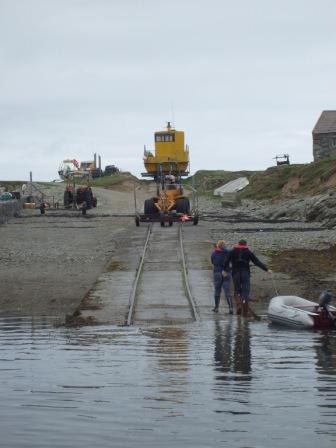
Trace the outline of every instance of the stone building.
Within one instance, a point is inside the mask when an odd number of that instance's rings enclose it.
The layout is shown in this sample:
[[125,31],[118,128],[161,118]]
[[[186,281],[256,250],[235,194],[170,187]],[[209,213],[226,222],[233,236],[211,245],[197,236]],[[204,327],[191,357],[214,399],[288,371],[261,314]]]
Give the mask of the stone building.
[[336,110],[330,110],[326,111],[323,111],[316,124],[312,132],[313,140],[313,153],[314,161],[316,161],[327,158],[332,156],[336,156]]

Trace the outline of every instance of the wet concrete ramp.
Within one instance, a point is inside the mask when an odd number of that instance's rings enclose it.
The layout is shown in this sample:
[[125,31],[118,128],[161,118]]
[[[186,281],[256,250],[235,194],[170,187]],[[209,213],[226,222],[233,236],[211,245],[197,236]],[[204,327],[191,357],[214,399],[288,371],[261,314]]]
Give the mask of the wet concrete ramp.
[[133,323],[136,325],[141,325],[149,323],[158,325],[176,323],[188,323],[194,321],[186,293],[182,270],[182,262],[179,235],[179,225],[161,228],[159,224],[155,224],[153,227],[143,268],[143,274],[140,281],[137,295]]
[[[82,317],[94,319],[95,323],[106,324],[124,325],[128,322],[137,326],[151,325],[155,326],[190,323],[199,317],[208,319],[211,315],[212,299],[212,280],[207,253],[210,244],[204,240],[204,231],[188,224],[184,228],[177,225],[162,228],[159,223],[155,223],[151,227],[145,226],[135,229],[137,237],[133,239],[133,248],[124,248],[122,260],[117,253],[111,264],[113,271],[102,274],[83,302],[81,309]],[[187,283],[183,274],[183,254],[185,259],[187,270]],[[134,299],[134,305],[130,315],[129,313],[132,295]],[[188,283],[194,303],[192,306],[188,292]],[[144,253],[144,245],[149,235],[146,251]],[[139,271],[139,264],[144,254],[143,263]],[[196,317],[192,307],[196,307]],[[138,276],[140,281],[135,283]]]

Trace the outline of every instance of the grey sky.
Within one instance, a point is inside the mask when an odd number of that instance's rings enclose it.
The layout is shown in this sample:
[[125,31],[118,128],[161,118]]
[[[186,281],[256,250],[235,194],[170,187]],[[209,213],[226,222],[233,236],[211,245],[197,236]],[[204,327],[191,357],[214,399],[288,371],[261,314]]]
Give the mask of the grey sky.
[[31,169],[36,180],[50,180],[56,178],[59,164],[64,158],[91,159],[94,151],[101,153],[103,166],[113,163],[136,174],[141,173],[143,145],[153,148],[153,131],[163,128],[167,120],[173,120],[176,128],[186,132],[186,142],[190,145],[191,169],[263,169],[274,164],[272,158],[278,153],[288,152],[293,162],[302,163],[312,161],[311,131],[322,109],[336,109],[335,75],[336,71],[336,2],[332,0],[187,0],[0,0],[0,179],[26,179]]

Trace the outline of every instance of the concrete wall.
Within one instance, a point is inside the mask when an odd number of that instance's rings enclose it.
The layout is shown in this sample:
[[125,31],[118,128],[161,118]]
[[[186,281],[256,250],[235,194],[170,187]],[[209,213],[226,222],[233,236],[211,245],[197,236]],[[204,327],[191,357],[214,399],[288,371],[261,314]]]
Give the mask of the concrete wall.
[[327,158],[332,156],[336,156],[336,131],[335,133],[317,134],[313,134],[313,153],[314,161],[316,161]]
[[11,200],[9,201],[0,201],[0,225],[5,223],[11,218],[19,215],[21,210],[22,210],[22,206],[21,201],[17,200]]

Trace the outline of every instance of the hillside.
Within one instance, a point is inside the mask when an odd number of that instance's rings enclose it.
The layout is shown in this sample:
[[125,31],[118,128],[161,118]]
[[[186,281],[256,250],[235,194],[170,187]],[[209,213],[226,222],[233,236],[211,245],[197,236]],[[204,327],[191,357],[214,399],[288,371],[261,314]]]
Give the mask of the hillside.
[[128,172],[121,172],[112,175],[96,178],[91,181],[92,187],[97,187],[109,189],[117,189],[121,191],[123,190],[127,191],[131,189],[133,190],[135,184],[137,184],[142,181]]
[[309,196],[323,193],[336,186],[336,157],[308,164],[296,165],[285,165],[277,167],[272,167],[261,173],[257,173],[250,177],[250,186],[249,184],[240,195],[245,198],[262,199],[289,198],[299,196]]
[[[251,183],[239,194],[242,198],[259,200],[268,199],[272,200],[317,195],[325,192],[336,187],[336,157],[314,162],[307,164],[303,164],[275,166],[271,167],[264,171],[249,171],[245,170],[237,171],[213,170],[199,170],[194,175],[187,178],[184,182],[186,186],[194,184],[200,194],[207,195],[213,195],[213,190],[224,184],[240,177],[247,177]],[[141,184],[146,185],[151,182],[139,179],[128,172],[123,172],[91,180],[92,186],[123,191],[133,190],[135,184]],[[0,186],[11,191],[19,189],[24,182],[20,181],[0,181]]]
[[[269,199],[275,199],[292,198],[298,196],[309,196],[323,193],[336,186],[336,157],[308,164],[273,166],[264,171],[242,171],[232,172],[217,170],[211,171],[201,170],[195,173],[194,180],[196,186],[200,194],[207,194],[212,193],[214,189],[226,183],[239,177],[244,176],[248,178],[250,183],[240,194],[241,198],[258,199],[256,200]],[[192,184],[192,176],[186,182]]]

